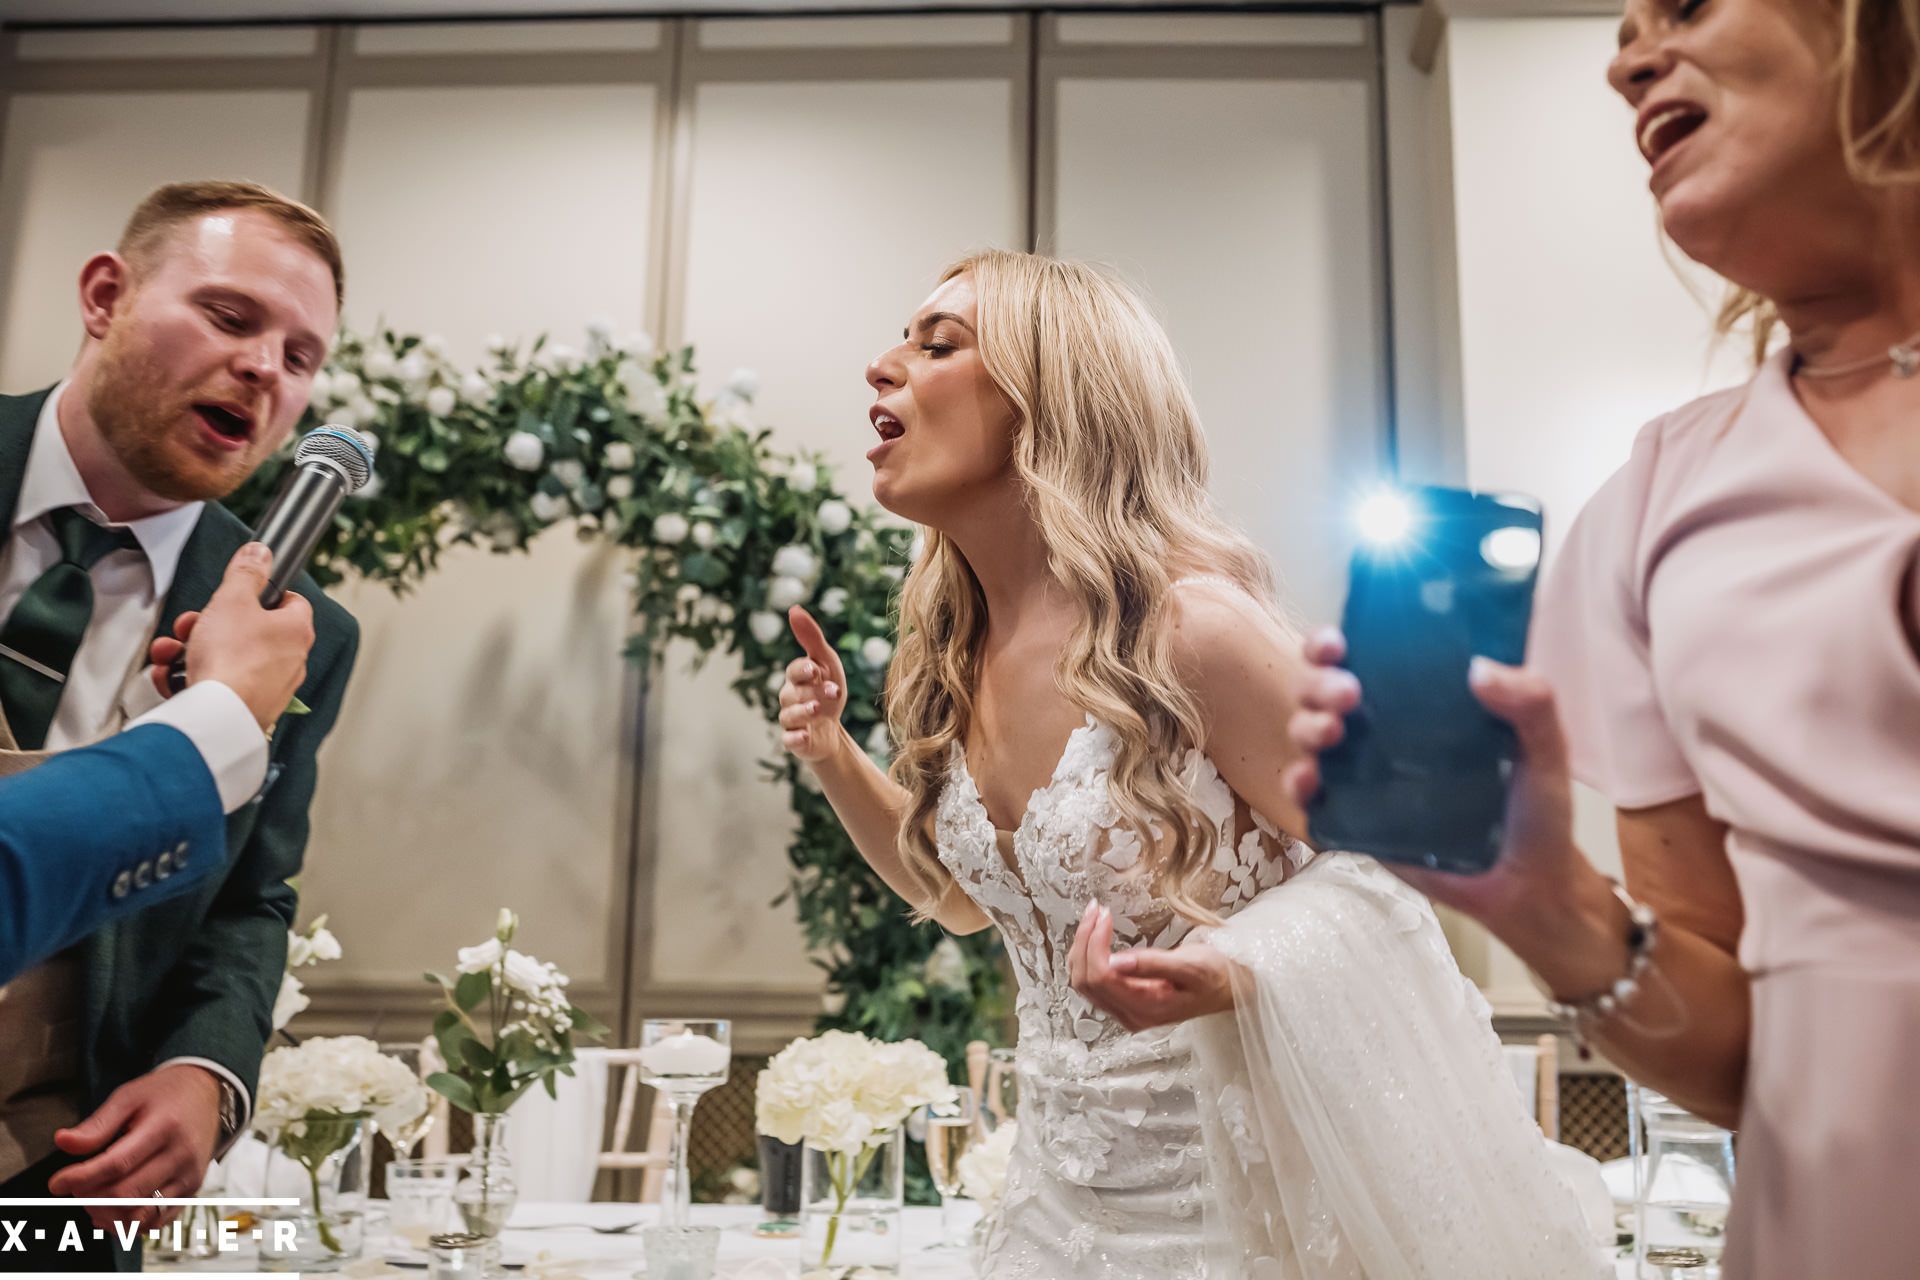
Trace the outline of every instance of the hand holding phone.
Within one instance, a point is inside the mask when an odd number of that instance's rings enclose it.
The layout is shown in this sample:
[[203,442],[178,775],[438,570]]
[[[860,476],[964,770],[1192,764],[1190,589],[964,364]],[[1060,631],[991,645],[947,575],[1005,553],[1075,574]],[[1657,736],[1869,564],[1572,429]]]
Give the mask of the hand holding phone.
[[1346,716],[1340,741],[1319,757],[1319,789],[1308,805],[1311,841],[1322,849],[1347,849],[1398,862],[1457,872],[1485,872],[1499,858],[1516,747],[1512,729],[1484,709],[1467,682],[1473,657],[1484,656],[1517,666],[1523,659],[1540,554],[1542,522],[1539,504],[1530,498],[1430,487],[1380,494],[1361,510],[1364,540],[1353,556],[1345,613],[1346,667],[1358,679],[1361,700]]

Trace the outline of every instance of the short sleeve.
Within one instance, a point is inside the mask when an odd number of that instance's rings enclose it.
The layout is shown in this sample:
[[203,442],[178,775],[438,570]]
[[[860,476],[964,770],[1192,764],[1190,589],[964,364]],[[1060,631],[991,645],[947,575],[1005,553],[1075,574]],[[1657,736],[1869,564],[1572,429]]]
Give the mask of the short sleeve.
[[1536,605],[1528,662],[1553,684],[1575,776],[1622,808],[1640,808],[1678,800],[1702,790],[1662,709],[1652,670],[1640,549],[1651,542],[1655,480],[1661,452],[1661,420],[1642,430],[1629,461],[1604,484],[1578,516],[1546,572]]

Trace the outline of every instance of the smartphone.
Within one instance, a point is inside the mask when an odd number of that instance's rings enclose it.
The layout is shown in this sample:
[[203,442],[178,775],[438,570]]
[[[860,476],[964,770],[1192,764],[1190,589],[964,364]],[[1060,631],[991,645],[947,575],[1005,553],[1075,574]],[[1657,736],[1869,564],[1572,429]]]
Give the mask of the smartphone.
[[1539,501],[1521,495],[1411,486],[1381,493],[1363,504],[1359,513],[1361,540],[1353,556],[1342,624],[1348,648],[1346,666],[1360,681],[1363,701],[1347,721],[1344,741],[1320,758],[1322,789],[1309,806],[1310,837],[1316,848],[1360,851],[1384,859],[1466,874],[1485,872],[1498,860],[1516,744],[1511,728],[1483,709],[1468,686],[1469,663],[1477,654],[1511,664],[1523,662],[1542,543],[1543,522]]

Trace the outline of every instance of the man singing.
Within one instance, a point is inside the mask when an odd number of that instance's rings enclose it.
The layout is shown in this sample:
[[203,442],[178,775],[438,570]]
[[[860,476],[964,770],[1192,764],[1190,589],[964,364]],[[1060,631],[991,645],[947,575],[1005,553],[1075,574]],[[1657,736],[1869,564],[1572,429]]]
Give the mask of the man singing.
[[[84,343],[66,379],[46,392],[0,399],[0,770],[20,764],[17,753],[58,752],[112,735],[157,698],[145,671],[150,642],[208,601],[248,529],[220,505],[293,431],[337,325],[344,273],[336,238],[314,211],[251,183],[169,184],[135,209],[116,250],[89,258],[78,279]],[[229,868],[198,889],[124,917],[0,990],[0,1196],[179,1197],[197,1190],[211,1158],[245,1127],[297,899],[287,881],[302,865],[318,747],[337,716],[358,640],[355,621],[303,575],[292,587],[312,603],[315,638],[298,698],[312,711],[279,719],[263,788],[228,819]],[[55,1253],[60,1218],[41,1218],[48,1237],[26,1261],[37,1269],[133,1269],[138,1257],[91,1230],[126,1211],[97,1209],[82,1226],[89,1254]]]

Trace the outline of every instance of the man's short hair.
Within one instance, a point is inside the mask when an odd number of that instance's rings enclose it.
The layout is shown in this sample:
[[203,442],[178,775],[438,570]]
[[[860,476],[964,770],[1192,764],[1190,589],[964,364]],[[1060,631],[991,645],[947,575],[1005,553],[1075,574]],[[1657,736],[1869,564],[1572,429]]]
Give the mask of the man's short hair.
[[344,266],[338,241],[324,218],[311,208],[257,183],[233,181],[198,181],[165,184],[148,195],[131,214],[116,248],[120,255],[138,267],[180,225],[210,212],[251,209],[266,213],[324,261],[332,273],[337,307],[344,302]]

